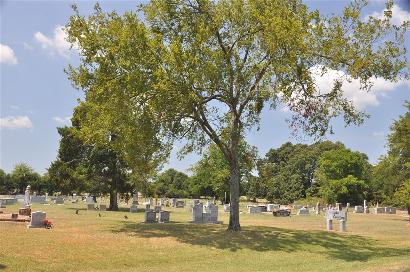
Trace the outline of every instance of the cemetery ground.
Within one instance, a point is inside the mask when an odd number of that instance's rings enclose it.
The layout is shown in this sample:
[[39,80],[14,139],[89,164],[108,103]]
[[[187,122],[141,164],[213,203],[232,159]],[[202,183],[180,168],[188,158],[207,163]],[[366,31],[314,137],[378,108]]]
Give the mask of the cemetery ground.
[[[333,232],[325,232],[325,220],[323,215],[298,216],[292,211],[292,217],[273,217],[271,213],[254,215],[241,213],[242,232],[236,233],[227,232],[228,214],[223,213],[223,207],[219,205],[219,219],[225,224],[196,224],[190,223],[192,216],[188,205],[184,209],[166,208],[171,211],[171,223],[159,224],[143,224],[144,212],[132,213],[125,206],[118,212],[87,211],[84,203],[68,204],[63,205],[47,205],[33,204],[32,211],[43,210],[54,225],[54,229],[27,229],[26,223],[0,222],[0,270],[9,271],[305,271],[410,271],[410,225],[406,216],[400,212],[395,215],[357,214],[349,213],[346,233],[339,233],[337,223]],[[7,206],[6,211],[17,211],[20,205]],[[74,214],[80,208],[79,215]]]

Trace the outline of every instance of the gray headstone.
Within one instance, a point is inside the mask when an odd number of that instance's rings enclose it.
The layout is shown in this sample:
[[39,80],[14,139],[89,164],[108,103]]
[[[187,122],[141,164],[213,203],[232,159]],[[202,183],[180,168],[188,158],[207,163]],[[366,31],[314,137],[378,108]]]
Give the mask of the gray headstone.
[[131,204],[130,211],[131,213],[135,213],[138,212],[138,206],[134,204],[132,206]]
[[165,223],[170,221],[170,212],[168,211],[160,211],[159,213],[159,217],[158,221],[161,223]]
[[161,211],[161,206],[160,205],[156,205],[155,207],[154,205],[154,211],[158,213]]
[[54,203],[55,204],[64,204],[64,198],[60,196],[59,196],[55,198]]
[[104,204],[100,204],[99,208],[101,212],[102,211],[106,211],[107,210],[107,206]]
[[94,203],[88,203],[87,206],[87,210],[95,210],[95,208]]
[[356,213],[364,213],[364,209],[363,206],[355,206],[354,211]]
[[304,207],[300,209],[299,209],[297,213],[297,215],[307,216],[310,215],[309,211],[310,210]]
[[396,208],[394,207],[385,207],[385,213],[390,214],[396,214]]
[[224,204],[224,212],[230,212],[230,204]]
[[146,223],[155,223],[156,221],[156,213],[153,211],[147,211],[145,212],[144,221]]
[[203,213],[203,204],[201,203],[194,205],[192,209],[192,216],[193,222],[198,223],[202,223],[203,221],[202,215]]
[[44,221],[46,218],[46,213],[41,211],[31,212],[31,220],[29,225],[27,226],[30,228],[39,228],[44,227]]

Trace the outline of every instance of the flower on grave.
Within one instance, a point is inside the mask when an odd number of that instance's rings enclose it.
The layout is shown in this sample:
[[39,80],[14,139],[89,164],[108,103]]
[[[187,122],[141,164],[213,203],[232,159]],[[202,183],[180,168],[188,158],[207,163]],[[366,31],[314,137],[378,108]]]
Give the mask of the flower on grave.
[[44,220],[43,221],[44,227],[48,229],[52,228],[53,226],[52,222],[50,220],[46,219]]

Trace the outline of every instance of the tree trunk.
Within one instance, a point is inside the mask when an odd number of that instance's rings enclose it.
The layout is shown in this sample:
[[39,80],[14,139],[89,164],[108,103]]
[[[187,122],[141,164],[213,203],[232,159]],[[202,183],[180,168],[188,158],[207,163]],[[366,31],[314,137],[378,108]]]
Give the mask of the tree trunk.
[[228,230],[233,231],[238,231],[241,229],[239,219],[239,198],[240,180],[239,165],[237,161],[235,162],[237,163],[231,163],[230,170],[230,212],[229,225]]
[[230,166],[230,214],[228,230],[231,231],[240,231],[241,227],[240,228],[239,215],[239,208],[240,186],[240,179],[239,156],[239,138],[236,133],[232,135],[230,147],[231,155],[229,162]]
[[109,210],[114,211],[118,211],[118,199],[117,192],[118,191],[114,190],[110,193],[110,203]]

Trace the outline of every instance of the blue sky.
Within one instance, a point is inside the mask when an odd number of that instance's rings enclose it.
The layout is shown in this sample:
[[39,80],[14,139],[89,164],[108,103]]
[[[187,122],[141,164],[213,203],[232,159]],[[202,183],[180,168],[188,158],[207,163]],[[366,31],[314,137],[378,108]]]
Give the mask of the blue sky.
[[[78,59],[74,51],[69,51],[60,26],[64,26],[72,12],[70,5],[76,2],[82,14],[90,14],[96,1],[8,1],[0,0],[1,25],[0,34],[1,42],[0,75],[1,99],[0,146],[0,167],[9,173],[18,162],[25,162],[42,174],[56,157],[59,139],[56,127],[69,124],[69,119],[81,93],[72,88],[63,70],[69,64],[78,64]],[[381,81],[375,83],[374,93],[357,93],[354,83],[346,87],[346,94],[359,107],[372,116],[361,126],[345,128],[343,123],[339,121],[334,122],[335,134],[328,137],[328,139],[342,141],[349,148],[366,153],[369,157],[371,163],[376,163],[378,158],[385,153],[386,136],[392,122],[405,112],[403,105],[405,100],[410,100],[410,81],[394,84]],[[291,135],[285,119],[289,116],[286,110],[270,111],[263,111],[261,126],[259,131],[253,130],[246,136],[250,143],[258,147],[261,157],[272,147],[276,148],[287,141],[297,142]],[[307,1],[309,8],[318,9],[323,14],[339,13],[347,3],[346,1]],[[107,11],[115,9],[119,13],[136,8],[138,1],[100,1],[102,8]],[[393,9],[393,21],[398,22],[410,18],[410,5],[408,0],[397,1]],[[179,161],[174,153],[166,167],[172,167],[184,171],[199,158],[194,153]],[[384,8],[384,1],[375,0],[370,2],[363,15],[381,15]],[[408,32],[406,42],[408,48],[410,36]],[[326,85],[326,78],[321,78],[322,83]]]

